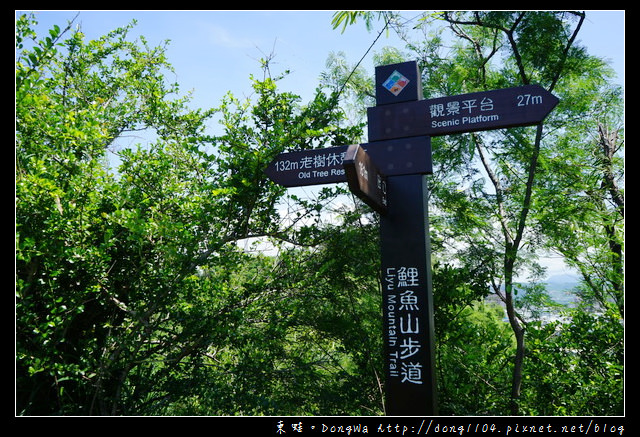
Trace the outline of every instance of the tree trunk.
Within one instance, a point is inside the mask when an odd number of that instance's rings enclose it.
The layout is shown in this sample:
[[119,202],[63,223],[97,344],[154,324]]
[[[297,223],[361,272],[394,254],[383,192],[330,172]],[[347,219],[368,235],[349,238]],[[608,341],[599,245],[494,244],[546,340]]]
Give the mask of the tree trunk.
[[524,338],[525,330],[517,316],[513,299],[513,260],[507,259],[505,262],[505,296],[504,300],[509,322],[514,333],[516,341],[516,351],[514,361],[511,393],[510,400],[510,413],[515,416],[519,414],[519,401],[521,389],[523,363],[525,352],[525,345]]

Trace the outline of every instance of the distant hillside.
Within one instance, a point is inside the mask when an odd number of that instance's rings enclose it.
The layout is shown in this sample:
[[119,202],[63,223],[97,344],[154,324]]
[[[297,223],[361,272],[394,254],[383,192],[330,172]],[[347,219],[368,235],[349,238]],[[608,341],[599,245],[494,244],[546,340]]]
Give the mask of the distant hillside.
[[579,280],[575,275],[567,274],[558,275],[552,276],[545,281],[550,297],[556,302],[562,304],[569,304],[575,302],[576,298],[575,294],[573,290],[579,284]]
[[[579,283],[579,278],[575,275],[565,274],[551,276],[551,277],[544,281],[549,295],[552,300],[559,304],[570,306],[577,301],[577,297],[575,294],[574,289]],[[553,320],[557,318],[556,310],[552,309],[550,311],[545,313],[542,317],[543,320]],[[486,301],[496,303],[502,306],[505,306],[496,295],[491,295],[486,298]],[[518,288],[518,296],[522,297],[526,292],[523,290]],[[507,320],[505,312],[505,321]]]
[[550,277],[544,281],[548,286],[549,289],[561,289],[572,288],[578,285],[579,279],[578,277],[572,274],[562,274],[556,275]]

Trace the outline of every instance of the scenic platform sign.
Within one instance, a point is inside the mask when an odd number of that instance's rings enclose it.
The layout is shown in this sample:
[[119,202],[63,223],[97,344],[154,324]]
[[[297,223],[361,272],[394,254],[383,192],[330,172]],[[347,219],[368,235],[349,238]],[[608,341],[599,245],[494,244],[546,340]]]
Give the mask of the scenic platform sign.
[[383,328],[385,364],[385,413],[389,415],[437,415],[437,399],[434,344],[433,305],[426,175],[432,174],[431,137],[443,135],[540,124],[560,101],[540,86],[532,85],[423,100],[420,72],[415,61],[376,67],[376,106],[368,109],[368,143],[281,153],[268,166],[265,172],[274,183],[289,187],[347,182],[351,191],[380,214],[380,232]]
[[427,112],[427,135],[434,136],[457,133],[536,125],[542,122],[547,115],[552,111],[559,101],[557,97],[538,85],[526,85],[517,87],[465,94],[463,95],[426,100]]
[[420,135],[435,136],[525,126],[537,125],[552,111],[559,101],[557,97],[538,85],[523,86],[423,100],[416,100],[389,106],[379,106],[368,108],[369,126],[369,141]]

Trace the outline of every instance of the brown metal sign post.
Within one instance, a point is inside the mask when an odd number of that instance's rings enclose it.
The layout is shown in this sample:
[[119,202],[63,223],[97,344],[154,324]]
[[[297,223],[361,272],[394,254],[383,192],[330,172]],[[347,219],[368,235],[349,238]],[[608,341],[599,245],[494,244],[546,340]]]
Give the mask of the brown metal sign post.
[[[426,174],[431,172],[430,137],[423,137],[423,149],[429,149],[427,171],[417,171],[412,174],[388,176],[386,186],[388,202],[386,214],[380,216],[382,298],[386,377],[385,384],[385,414],[394,416],[437,415],[437,392],[435,367],[433,310],[431,282],[429,226],[426,201],[427,197]],[[377,106],[373,112],[369,107],[369,143],[416,136],[415,127],[423,125],[425,121],[416,102],[421,102],[422,90],[419,71],[415,62],[376,67],[376,96]],[[400,114],[390,123],[385,123],[371,114]]]
[[426,175],[432,173],[430,136],[540,124],[558,102],[557,98],[539,86],[533,85],[424,100],[417,62],[403,63],[376,67],[376,106],[368,109],[368,125],[369,143],[283,153],[267,166],[266,173],[275,182],[288,187],[343,182],[348,182],[350,190],[380,214],[382,300],[385,365],[385,414],[400,416],[420,416],[437,415],[438,407],[435,364],[432,283]]
[[[387,177],[386,184],[388,202],[386,213],[380,219],[381,251],[386,379],[386,415],[436,415],[438,409],[434,346],[433,306],[426,176],[431,173],[431,158],[429,145],[427,170]],[[368,128],[370,145],[406,138],[426,138],[425,143],[429,143],[432,136],[539,124],[559,102],[557,98],[539,86],[533,85],[424,100],[416,62],[376,67],[376,107],[368,108]]]

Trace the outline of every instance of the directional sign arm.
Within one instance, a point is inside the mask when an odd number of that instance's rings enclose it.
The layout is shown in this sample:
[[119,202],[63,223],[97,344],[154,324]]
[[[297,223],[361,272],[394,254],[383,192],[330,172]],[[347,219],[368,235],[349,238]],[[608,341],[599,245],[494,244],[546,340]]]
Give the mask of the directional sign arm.
[[272,181],[286,187],[293,187],[345,182],[346,178],[342,164],[347,146],[337,146],[323,149],[316,149],[283,153],[279,154],[267,167],[265,172]]
[[541,123],[560,101],[557,97],[538,85],[526,85],[524,86],[407,102],[368,108],[368,129],[369,141],[375,141],[423,135],[434,136],[534,125]]
[[382,175],[377,167],[373,162],[370,157],[360,145],[352,145],[347,148],[343,163],[349,188],[353,193],[379,213],[385,214],[387,209],[386,184],[386,177]]
[[518,87],[493,90],[440,98],[425,100],[427,117],[426,121],[427,135],[435,136],[447,134],[536,125],[542,122],[558,103],[559,99],[539,85],[527,85]]

